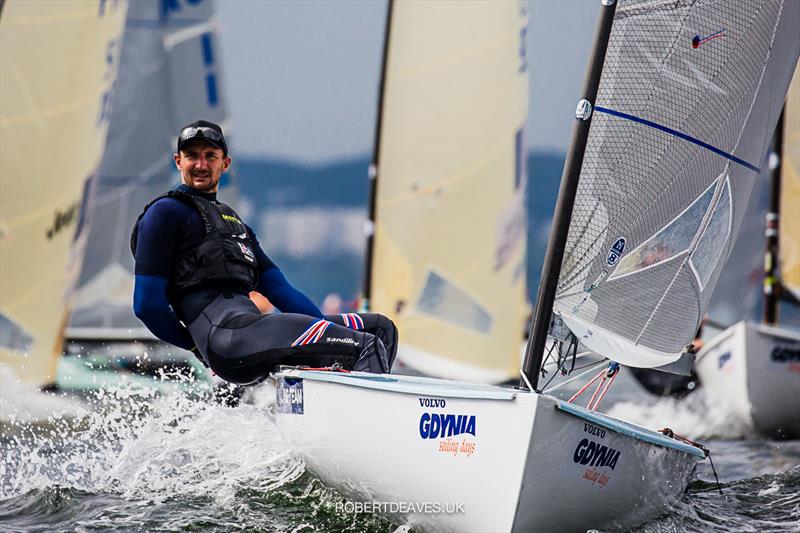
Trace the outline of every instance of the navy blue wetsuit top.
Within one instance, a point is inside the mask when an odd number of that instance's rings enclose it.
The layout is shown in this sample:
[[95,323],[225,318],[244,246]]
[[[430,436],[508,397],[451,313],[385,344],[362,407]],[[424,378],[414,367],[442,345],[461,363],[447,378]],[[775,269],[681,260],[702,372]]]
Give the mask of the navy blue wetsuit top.
[[[194,207],[174,198],[163,198],[149,208],[139,224],[136,249],[135,268],[134,312],[153,334],[165,341],[188,350],[194,347],[194,342],[178,316],[185,320],[191,320],[199,314],[205,306],[219,294],[219,290],[197,290],[175,302],[177,309],[173,310],[167,299],[167,287],[180,243],[192,247],[200,244],[206,234],[201,216]],[[322,313],[309,299],[290,284],[278,268],[263,251],[253,230],[246,226],[254,245],[260,275],[257,290],[263,294],[281,311],[304,314],[322,318]],[[216,200],[216,193],[201,193],[185,185],[180,185],[176,190],[204,197],[212,201]]]

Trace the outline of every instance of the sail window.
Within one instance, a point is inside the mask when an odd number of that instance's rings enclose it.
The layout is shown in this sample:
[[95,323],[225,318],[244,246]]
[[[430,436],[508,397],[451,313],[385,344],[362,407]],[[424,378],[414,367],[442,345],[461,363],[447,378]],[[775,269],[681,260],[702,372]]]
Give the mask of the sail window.
[[0,312],[0,346],[9,349],[25,353],[29,352],[33,343],[33,337],[4,314]]
[[613,279],[639,271],[667,261],[689,250],[714,196],[715,182],[705,190],[696,200],[679,215],[657,233],[633,250],[620,261],[613,274],[609,279]]
[[492,318],[485,308],[472,297],[456,286],[435,272],[429,271],[420,297],[416,306],[418,310],[450,323],[473,330],[482,334],[488,334],[492,326]]
[[732,205],[730,187],[726,179],[723,190],[708,224],[699,241],[690,259],[692,267],[697,276],[701,289],[704,289],[716,267],[730,234],[732,216],[731,209]]

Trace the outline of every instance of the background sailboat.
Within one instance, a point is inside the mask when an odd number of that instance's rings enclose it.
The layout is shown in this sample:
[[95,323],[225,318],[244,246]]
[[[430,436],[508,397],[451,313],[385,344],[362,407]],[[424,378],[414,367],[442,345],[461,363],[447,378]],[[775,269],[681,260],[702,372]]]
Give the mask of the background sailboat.
[[[199,118],[218,122],[229,132],[222,88],[213,2],[208,0],[201,2],[162,2],[158,0],[143,0],[130,3],[122,41],[118,80],[111,101],[112,108],[106,150],[101,164],[85,262],[80,276],[75,307],[67,331],[66,356],[59,371],[59,386],[66,388],[83,388],[118,382],[120,376],[113,371],[126,371],[126,379],[152,385],[151,375],[167,371],[194,375],[204,381],[209,379],[202,366],[192,354],[157,341],[134,315],[132,310],[133,260],[130,250],[130,230],[145,203],[180,183],[172,160],[176,133],[181,126]],[[223,196],[232,192],[223,181]]]
[[371,218],[374,222],[374,236],[368,245],[366,293],[370,309],[391,316],[402,333],[398,360],[427,375],[484,382],[501,382],[519,376],[520,348],[527,308],[525,292],[525,203],[527,149],[524,128],[527,117],[528,79],[526,50],[527,8],[524,2],[484,3],[434,3],[390,2],[375,157]]
[[[74,279],[80,270],[94,185],[105,145],[112,90],[118,68],[120,40],[127,10],[127,2],[6,0],[0,14],[0,212],[0,370],[37,386],[55,381],[57,359],[61,351],[63,329],[69,314]],[[12,395],[16,390],[5,377],[0,393]]]
[[771,436],[786,437],[800,437],[800,418],[796,409],[800,401],[800,316],[797,297],[800,283],[800,177],[800,77],[796,68],[792,85],[787,96],[781,130],[777,138],[779,159],[771,181],[770,206],[766,219],[766,250],[761,325],[745,318],[711,339],[698,356],[697,371],[706,391],[706,398],[746,427]]

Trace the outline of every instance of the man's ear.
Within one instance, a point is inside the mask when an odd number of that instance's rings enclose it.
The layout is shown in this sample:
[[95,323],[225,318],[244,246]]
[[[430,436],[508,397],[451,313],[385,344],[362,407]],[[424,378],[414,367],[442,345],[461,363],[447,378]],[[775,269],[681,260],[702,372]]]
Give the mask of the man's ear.
[[226,156],[223,161],[224,163],[223,172],[227,171],[230,168],[231,162],[232,161],[230,156]]
[[179,153],[176,153],[173,155],[175,164],[178,169],[180,169],[180,163],[181,157]]

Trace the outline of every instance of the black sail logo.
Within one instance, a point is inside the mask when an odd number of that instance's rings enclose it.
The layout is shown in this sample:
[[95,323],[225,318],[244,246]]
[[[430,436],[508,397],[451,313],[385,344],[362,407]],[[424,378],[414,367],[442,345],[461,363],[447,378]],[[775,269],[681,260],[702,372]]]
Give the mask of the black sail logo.
[[48,240],[51,240],[58,234],[66,228],[75,223],[78,217],[80,205],[76,202],[64,211],[58,210],[55,211],[52,224],[46,231],[46,236]]

